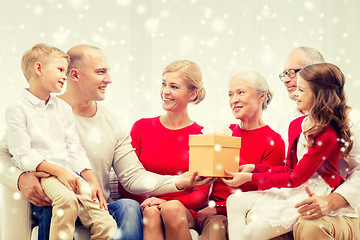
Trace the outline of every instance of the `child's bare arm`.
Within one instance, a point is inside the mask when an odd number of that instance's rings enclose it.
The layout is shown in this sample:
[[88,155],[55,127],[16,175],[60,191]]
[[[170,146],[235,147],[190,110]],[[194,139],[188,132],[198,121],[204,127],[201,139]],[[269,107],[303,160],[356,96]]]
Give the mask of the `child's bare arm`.
[[62,183],[70,190],[75,192],[75,193],[79,191],[80,184],[79,179],[78,177],[63,167],[56,164],[51,163],[45,160],[39,164],[36,169],[37,171],[41,171],[46,172],[57,177],[61,183]]
[[92,196],[92,198],[95,202],[96,198],[98,198],[100,203],[100,208],[105,208],[103,209],[108,210],[106,201],[103,195],[103,193],[99,183],[96,177],[90,169],[84,169],[80,174],[84,179],[87,183],[88,182],[91,188]]

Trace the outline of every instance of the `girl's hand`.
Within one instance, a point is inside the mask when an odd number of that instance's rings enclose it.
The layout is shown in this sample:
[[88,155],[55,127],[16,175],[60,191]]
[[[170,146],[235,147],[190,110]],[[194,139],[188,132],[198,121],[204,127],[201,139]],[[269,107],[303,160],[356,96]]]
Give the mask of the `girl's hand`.
[[225,184],[232,187],[237,187],[241,185],[246,182],[251,181],[252,177],[252,173],[244,172],[235,173],[225,170],[226,175],[230,176],[229,177],[229,179],[223,178],[222,179]]
[[255,165],[253,164],[245,164],[240,166],[239,167],[239,172],[247,172],[252,173],[254,171],[255,167]]
[[144,209],[144,208],[153,206],[157,206],[159,210],[160,209],[161,209],[162,204],[168,201],[166,201],[166,200],[154,197],[150,197],[152,198],[149,198],[145,200],[141,203],[141,207],[143,211]]

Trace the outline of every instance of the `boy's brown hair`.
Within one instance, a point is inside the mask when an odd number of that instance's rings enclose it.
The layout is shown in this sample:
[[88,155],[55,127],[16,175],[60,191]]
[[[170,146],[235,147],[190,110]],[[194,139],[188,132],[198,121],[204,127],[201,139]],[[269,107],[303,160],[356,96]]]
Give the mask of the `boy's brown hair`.
[[69,55],[58,48],[45,44],[40,43],[35,45],[30,49],[25,52],[22,58],[21,64],[21,68],[25,77],[28,81],[32,76],[32,72],[31,70],[35,63],[38,62],[43,63],[41,64],[46,64],[50,57],[61,57],[65,58],[70,64],[70,57]]

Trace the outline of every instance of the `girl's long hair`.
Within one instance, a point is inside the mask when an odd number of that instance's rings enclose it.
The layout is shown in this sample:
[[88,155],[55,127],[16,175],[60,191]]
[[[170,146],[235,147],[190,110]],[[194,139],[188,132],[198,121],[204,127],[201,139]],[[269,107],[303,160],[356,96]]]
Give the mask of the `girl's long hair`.
[[299,72],[299,76],[308,83],[314,95],[313,105],[308,113],[311,120],[315,123],[313,127],[304,132],[309,142],[309,148],[314,144],[314,134],[320,132],[326,125],[330,124],[335,128],[339,135],[341,143],[341,153],[346,162],[353,145],[353,141],[350,132],[350,121],[348,115],[351,108],[347,105],[345,93],[344,89],[345,79],[344,75],[338,67],[329,63],[320,63],[311,65],[305,67]]

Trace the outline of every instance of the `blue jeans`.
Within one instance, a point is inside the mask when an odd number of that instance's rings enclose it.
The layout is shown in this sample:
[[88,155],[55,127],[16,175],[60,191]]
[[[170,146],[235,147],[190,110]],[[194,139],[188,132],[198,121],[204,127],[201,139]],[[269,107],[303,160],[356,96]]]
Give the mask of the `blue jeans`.
[[[108,203],[108,208],[109,212],[114,218],[117,224],[118,228],[116,234],[116,240],[143,240],[143,234],[142,213],[140,205],[136,201],[129,199],[120,199],[109,204]],[[49,235],[50,225],[52,214],[52,207],[39,207],[32,205],[33,219],[33,225],[39,225],[38,240],[49,240]],[[77,225],[81,225],[79,218],[76,223]]]

